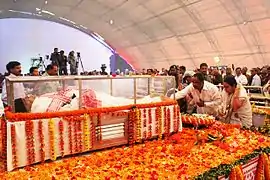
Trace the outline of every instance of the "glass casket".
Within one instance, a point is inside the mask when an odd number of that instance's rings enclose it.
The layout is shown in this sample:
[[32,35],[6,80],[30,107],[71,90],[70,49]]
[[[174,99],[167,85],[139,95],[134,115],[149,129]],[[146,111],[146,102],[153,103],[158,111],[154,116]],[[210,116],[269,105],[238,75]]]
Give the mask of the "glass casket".
[[[168,90],[175,87],[175,82],[174,77],[156,76],[157,77],[147,76],[111,77],[97,76],[60,76],[58,77],[19,77],[15,78],[7,77],[6,82],[9,109],[2,120],[2,152],[6,152],[6,156],[2,157],[5,163],[6,170],[9,170],[47,160],[55,160],[59,157],[81,153],[113,146],[131,144],[156,137],[175,132],[181,131],[182,127],[181,119],[179,109],[175,101],[165,97]],[[26,113],[15,113],[16,106],[14,99],[22,96],[22,87],[24,90],[23,102],[28,112]]]

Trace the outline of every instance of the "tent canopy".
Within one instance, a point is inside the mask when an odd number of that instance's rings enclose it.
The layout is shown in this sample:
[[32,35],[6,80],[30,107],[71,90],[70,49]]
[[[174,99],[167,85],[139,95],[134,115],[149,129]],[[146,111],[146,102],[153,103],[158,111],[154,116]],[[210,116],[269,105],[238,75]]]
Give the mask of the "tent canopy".
[[270,23],[269,14],[270,0],[47,0],[0,0],[0,18],[13,18],[15,17],[44,19],[57,22],[71,26],[87,33],[97,32],[108,42],[127,60],[137,68],[158,68],[167,67],[173,64],[184,65],[188,68],[193,68],[198,67],[200,63],[205,62],[211,65],[229,65],[255,67],[270,64],[269,58],[270,44]]

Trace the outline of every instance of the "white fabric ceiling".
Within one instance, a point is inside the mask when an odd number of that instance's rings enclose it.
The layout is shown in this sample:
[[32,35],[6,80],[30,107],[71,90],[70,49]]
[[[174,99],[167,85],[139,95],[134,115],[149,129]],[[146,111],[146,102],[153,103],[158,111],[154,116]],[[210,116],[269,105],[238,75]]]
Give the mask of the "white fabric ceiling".
[[[184,65],[190,68],[198,67],[201,62],[206,62],[210,65],[216,65],[215,59],[219,59],[221,65],[229,65],[253,67],[269,64],[270,40],[270,21],[269,16],[270,0],[50,0],[46,1],[42,0],[0,0],[0,18],[17,17],[40,18],[75,26],[83,31],[88,32],[93,31],[98,33],[102,36],[121,53],[137,68],[149,68],[153,67],[158,68],[167,67],[173,64]],[[45,12],[37,14],[40,8]],[[33,14],[19,12],[17,11],[30,12]],[[60,19],[60,16],[71,21]]]

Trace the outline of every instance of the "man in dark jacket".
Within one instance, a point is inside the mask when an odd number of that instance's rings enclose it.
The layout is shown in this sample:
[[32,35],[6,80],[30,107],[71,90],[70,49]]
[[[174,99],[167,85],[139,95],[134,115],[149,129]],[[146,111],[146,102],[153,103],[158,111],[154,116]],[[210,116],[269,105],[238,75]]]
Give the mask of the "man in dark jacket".
[[67,56],[64,55],[64,51],[62,50],[60,51],[59,62],[59,74],[62,75],[68,75],[67,70]]
[[59,68],[59,60],[60,56],[58,52],[58,48],[54,48],[54,52],[50,54],[52,55],[51,56],[50,59],[53,65],[57,65]]

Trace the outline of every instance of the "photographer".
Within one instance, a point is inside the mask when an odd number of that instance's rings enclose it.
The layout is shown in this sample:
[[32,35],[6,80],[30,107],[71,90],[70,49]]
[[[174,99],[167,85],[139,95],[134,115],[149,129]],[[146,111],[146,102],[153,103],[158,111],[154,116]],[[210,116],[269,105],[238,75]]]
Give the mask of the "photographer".
[[67,70],[67,58],[64,54],[64,51],[62,50],[60,51],[59,62],[59,74],[62,75],[68,75]]
[[[71,51],[68,56],[68,62],[70,65],[70,74],[73,75],[77,75],[78,73],[78,61],[75,56],[75,52],[73,51]],[[77,56],[81,54],[77,53]]]
[[60,56],[58,52],[58,48],[54,48],[54,52],[52,53],[51,54],[50,61],[51,59],[51,64],[57,65],[59,68],[59,64]]

